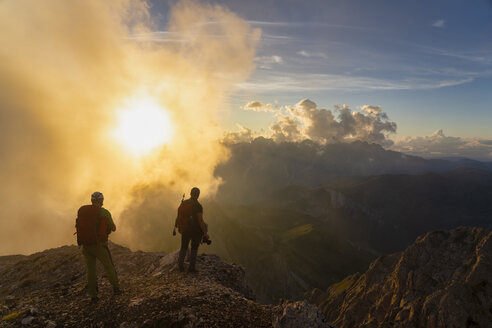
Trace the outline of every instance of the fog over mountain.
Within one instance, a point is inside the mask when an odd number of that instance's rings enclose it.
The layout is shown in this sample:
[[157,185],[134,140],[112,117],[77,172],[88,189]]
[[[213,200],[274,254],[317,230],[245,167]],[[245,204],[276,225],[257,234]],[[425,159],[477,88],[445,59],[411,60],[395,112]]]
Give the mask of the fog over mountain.
[[385,149],[377,144],[358,141],[347,143],[336,143],[320,144],[310,140],[305,140],[301,142],[276,142],[271,139],[259,137],[249,142],[244,142],[228,144],[231,154],[229,160],[218,165],[215,171],[216,175],[222,178],[223,182],[219,189],[217,197],[228,201],[243,202],[253,199],[260,199],[272,191],[290,185],[304,185],[313,186],[324,182],[331,178],[339,176],[360,176],[380,174],[415,174],[429,172],[443,172],[461,167],[476,168],[486,170],[492,170],[492,163],[487,163],[465,159],[452,161],[437,159],[427,159]]

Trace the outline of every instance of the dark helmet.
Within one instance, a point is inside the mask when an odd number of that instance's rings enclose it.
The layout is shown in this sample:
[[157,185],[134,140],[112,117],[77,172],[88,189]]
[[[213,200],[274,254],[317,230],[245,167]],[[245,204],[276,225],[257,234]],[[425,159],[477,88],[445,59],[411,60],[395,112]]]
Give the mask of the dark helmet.
[[198,197],[200,194],[200,189],[196,187],[193,187],[190,192],[190,195],[193,197]]

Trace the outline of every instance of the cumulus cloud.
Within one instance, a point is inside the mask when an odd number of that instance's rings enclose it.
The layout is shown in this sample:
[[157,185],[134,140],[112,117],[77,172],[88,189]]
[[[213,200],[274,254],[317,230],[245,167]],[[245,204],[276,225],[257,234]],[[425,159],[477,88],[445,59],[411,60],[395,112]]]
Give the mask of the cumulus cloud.
[[[131,36],[151,33],[156,28],[145,0],[83,1],[48,0],[0,1],[0,30],[9,32],[0,34],[0,178],[0,253],[29,252],[66,243],[73,243],[74,219],[79,206],[88,202],[91,193],[96,190],[102,191],[119,227],[115,239],[135,248],[143,247],[141,242],[161,238],[163,225],[171,229],[175,213],[174,205],[171,209],[158,196],[151,207],[145,195],[154,193],[165,196],[169,204],[179,202],[180,195],[194,185],[200,185],[204,195],[213,194],[220,182],[213,174],[214,167],[227,157],[227,151],[219,141],[222,131],[216,122],[218,109],[236,82],[244,80],[255,66],[254,58],[260,33],[235,14],[220,6],[202,5],[194,1],[177,1],[169,14],[167,31],[187,41],[177,43],[155,42],[136,40]],[[137,94],[145,94],[167,111],[172,122],[174,135],[169,143],[142,158],[134,158],[110,135],[117,122],[120,107]],[[145,207],[156,210],[143,212],[128,210]]]
[[382,109],[381,106],[377,106],[365,105],[361,107],[361,110],[368,113],[373,114],[377,114],[381,113]]
[[280,110],[280,108],[277,103],[271,104],[267,103],[267,104],[257,101],[251,101],[246,104],[243,108],[244,110],[261,111],[269,112],[270,111],[276,111]]
[[271,136],[272,139],[277,142],[295,142],[303,140],[303,135],[299,126],[299,122],[291,116],[279,113],[275,116],[278,118],[276,123],[270,125],[269,129],[273,132]]
[[259,134],[254,132],[250,129],[238,124],[239,131],[233,132],[227,132],[225,133],[223,139],[222,137],[222,142],[226,144],[233,144],[246,142],[250,142],[256,138],[257,137],[262,136]]
[[[288,106],[292,119],[296,121],[302,125],[298,129],[303,137],[320,143],[345,142],[358,140],[387,145],[392,143],[387,137],[388,134],[396,132],[396,123],[389,121],[386,113],[382,112],[381,107],[367,105],[362,107],[361,112],[350,109],[347,105],[337,106],[332,110],[322,108],[318,108],[316,103],[308,99],[304,99],[294,106]],[[282,121],[276,123],[282,125]]]
[[416,136],[397,139],[391,149],[410,154],[429,158],[448,157],[464,157],[483,160],[492,160],[492,140],[487,140],[475,138],[464,138],[460,137],[446,136],[442,130],[438,130],[427,136]]
[[[387,146],[392,144],[391,140],[387,138],[389,134],[395,133],[397,127],[395,122],[390,121],[387,115],[380,106],[363,105],[358,112],[351,109],[346,105],[336,105],[333,110],[318,107],[316,103],[308,99],[304,99],[293,106],[287,106],[275,114],[276,121],[269,128],[271,133],[261,135],[270,138],[277,142],[298,142],[304,140],[311,140],[321,144],[340,142],[363,141]],[[249,129],[233,133],[228,140],[245,140],[244,136],[252,137],[254,135]],[[250,102],[245,108],[259,110],[268,110],[272,107],[259,102]]]

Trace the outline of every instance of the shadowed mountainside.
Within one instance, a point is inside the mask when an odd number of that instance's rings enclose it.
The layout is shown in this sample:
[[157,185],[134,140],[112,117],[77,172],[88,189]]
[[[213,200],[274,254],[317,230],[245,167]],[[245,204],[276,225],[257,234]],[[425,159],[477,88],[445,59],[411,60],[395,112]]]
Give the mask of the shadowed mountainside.
[[276,302],[280,298],[297,298],[304,292],[315,287],[323,289],[352,273],[365,270],[371,261],[380,255],[403,250],[425,232],[440,229],[450,229],[465,225],[492,228],[492,173],[474,169],[457,169],[449,172],[414,175],[390,175],[336,178],[317,187],[299,186],[290,186],[272,193],[260,201],[244,205],[207,202],[205,206],[214,242],[209,249],[226,259],[240,264],[246,268],[246,278],[261,302]]
[[363,274],[356,273],[323,291],[316,289],[305,296],[312,302],[318,305],[330,322],[340,328],[351,327],[433,327],[437,328],[480,327],[490,327],[492,320],[492,232],[479,228],[463,227],[448,231],[435,231],[427,233],[419,238],[403,252],[380,257],[372,263],[367,271]]

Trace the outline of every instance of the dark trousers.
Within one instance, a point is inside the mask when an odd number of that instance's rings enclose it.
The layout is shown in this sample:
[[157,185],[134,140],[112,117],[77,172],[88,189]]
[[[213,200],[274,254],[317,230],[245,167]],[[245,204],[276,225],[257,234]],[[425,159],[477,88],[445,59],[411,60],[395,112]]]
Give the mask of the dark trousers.
[[200,233],[187,232],[183,232],[181,238],[181,247],[178,260],[178,264],[181,270],[184,268],[184,259],[190,243],[191,241],[191,250],[189,260],[190,261],[189,270],[195,270],[195,266],[197,255],[198,248],[201,242],[202,238],[202,234]]
[[188,248],[191,241],[191,249],[193,250],[197,250],[201,242],[202,238],[202,234],[200,233],[196,233],[184,232],[181,237],[181,250],[183,250],[187,251]]

